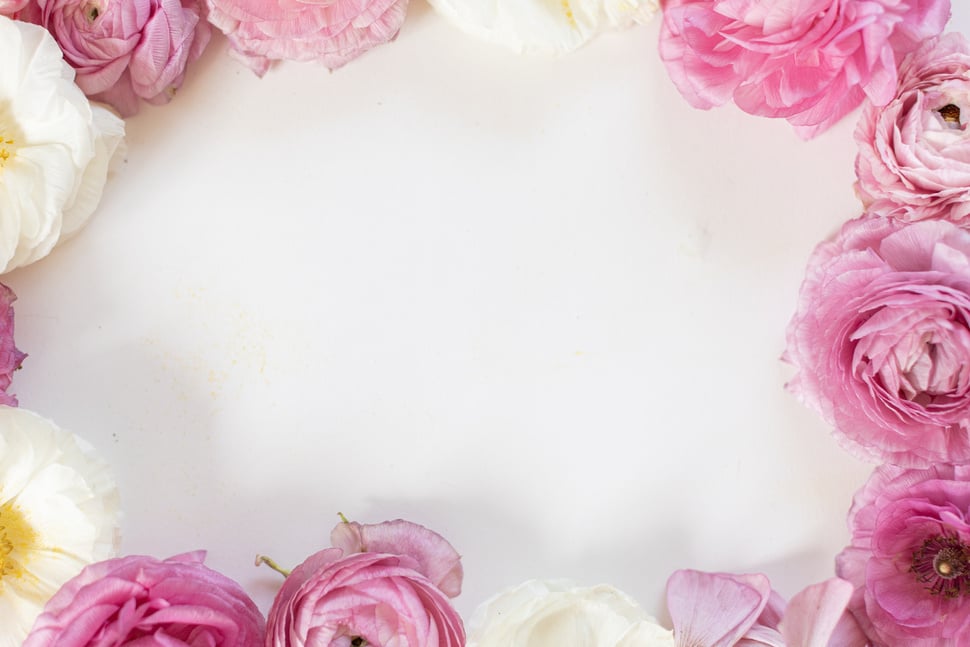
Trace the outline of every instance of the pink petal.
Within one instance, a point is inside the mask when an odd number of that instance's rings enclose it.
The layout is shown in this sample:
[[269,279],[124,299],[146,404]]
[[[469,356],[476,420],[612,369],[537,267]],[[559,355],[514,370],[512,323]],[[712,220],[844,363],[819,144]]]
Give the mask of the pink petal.
[[763,575],[736,575],[717,573],[707,573],[691,570],[677,570],[669,579],[667,585],[667,598],[668,608],[674,627],[675,640],[678,647],[730,647],[738,642],[753,625],[768,602],[772,590],[767,577]]

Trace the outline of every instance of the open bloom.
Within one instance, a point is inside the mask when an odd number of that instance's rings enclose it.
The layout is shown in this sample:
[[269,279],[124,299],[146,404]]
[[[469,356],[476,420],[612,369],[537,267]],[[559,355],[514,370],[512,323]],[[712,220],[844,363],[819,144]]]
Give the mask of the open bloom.
[[74,71],[62,60],[60,48],[46,30],[39,26],[0,17],[0,274],[35,261],[48,254],[57,242],[74,233],[86,222],[98,204],[111,162],[121,150],[124,123],[107,109],[91,105],[73,81]]
[[373,47],[392,40],[400,30],[406,15],[408,0],[332,0],[325,2],[301,2],[293,0],[208,0],[209,21],[226,34],[231,44],[233,54],[261,76],[267,71],[271,62],[277,60],[317,61],[332,69],[340,67]]
[[90,448],[74,435],[60,430],[50,422],[28,411],[0,405],[0,628],[0,647],[19,647],[45,602],[65,582],[79,573],[86,564],[112,556],[117,549],[117,492],[104,464],[91,456]]
[[928,218],[946,218],[959,221],[970,216],[970,51],[970,45],[960,33],[953,33],[927,43],[904,61],[900,69],[899,85],[893,100],[884,107],[867,104],[854,134],[860,150],[856,162],[857,188],[870,213],[913,221]]
[[874,644],[931,647],[941,645],[962,645],[970,643],[970,484],[970,472],[967,467],[937,465],[919,470],[884,466],[877,469],[855,497],[848,520],[852,535],[850,544],[837,558],[837,573],[855,586],[850,609]]
[[568,582],[531,580],[503,592],[479,606],[470,622],[469,647],[674,647],[673,633],[660,625],[633,600],[620,591],[608,586],[580,587]]
[[482,39],[502,45],[520,53],[550,55],[562,54],[576,49],[601,32],[623,28],[647,22],[659,9],[657,0],[494,0],[430,0],[432,5],[464,31]]
[[205,19],[202,0],[134,0],[122,2],[103,0],[36,0],[37,11],[29,11],[29,17],[49,30],[63,50],[65,59],[77,72],[76,83],[91,98],[113,105],[124,117],[136,114],[141,99],[153,104],[167,103],[182,84],[187,66],[199,57],[209,41],[210,29]]
[[325,549],[309,557],[289,574],[274,601],[268,617],[266,647],[294,647],[306,645],[342,647],[364,644],[374,647],[462,647],[466,641],[461,619],[448,600],[449,596],[457,595],[461,586],[460,558],[451,545],[439,535],[417,524],[400,520],[376,525],[339,524],[332,533],[333,548]]
[[789,326],[786,357],[798,370],[788,387],[835,427],[837,437],[851,450],[863,457],[915,468],[937,462],[970,462],[970,234],[945,221],[925,221],[909,224],[886,218],[865,218],[847,223],[834,240],[820,244],[810,259],[797,310]]
[[14,313],[12,304],[16,297],[11,289],[0,283],[0,405],[17,406],[17,401],[16,397],[6,392],[10,385],[13,373],[20,368],[22,362],[26,355],[17,349],[14,343]]
[[858,105],[866,95],[876,105],[886,105],[896,93],[896,67],[903,55],[917,48],[922,41],[940,34],[950,14],[950,0],[807,0],[799,2],[780,2],[776,0],[667,0],[659,49],[672,81],[692,106],[706,109],[732,100],[742,109],[754,115],[785,118],[807,139],[826,129]]
[[197,552],[174,557],[163,561],[144,556],[128,556],[92,564],[64,585],[50,600],[22,647],[102,647],[128,645],[144,645],[200,647],[261,647],[263,638],[264,620],[254,603],[236,582],[203,565],[204,552]]

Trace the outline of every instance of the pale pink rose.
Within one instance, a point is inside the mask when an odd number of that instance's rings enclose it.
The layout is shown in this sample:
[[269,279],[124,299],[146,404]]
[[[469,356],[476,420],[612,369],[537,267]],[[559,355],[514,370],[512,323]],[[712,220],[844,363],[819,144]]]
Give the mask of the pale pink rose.
[[18,14],[27,6],[30,0],[0,0],[0,15],[10,17],[16,19],[18,18]]
[[169,102],[183,83],[187,66],[199,58],[210,38],[210,28],[204,17],[202,0],[36,0],[36,8],[28,11],[25,17],[47,28],[61,47],[65,59],[76,71],[76,83],[90,98],[112,105],[124,117],[138,112],[140,99],[157,105]]
[[14,342],[14,312],[12,304],[17,298],[11,289],[0,283],[0,405],[17,406],[18,402],[15,396],[6,392],[11,383],[13,374],[20,366],[26,355],[17,349]]
[[787,119],[802,137],[809,138],[830,127],[868,96],[875,105],[886,105],[896,92],[896,66],[903,55],[915,49],[923,40],[940,34],[950,14],[950,0],[667,0],[659,49],[671,78],[690,105],[705,109],[732,101],[750,114]]
[[202,565],[204,553],[198,552],[174,557],[163,561],[143,556],[131,556],[104,561],[88,566],[76,577],[66,583],[48,602],[22,647],[119,647],[123,645],[206,647],[260,647],[263,638],[264,620],[256,606],[236,582]]
[[900,69],[899,84],[894,99],[883,108],[867,103],[855,133],[860,152],[856,158],[857,188],[870,213],[912,221],[929,218],[946,218],[959,222],[970,216],[970,116],[970,45],[960,33],[953,33],[929,42],[905,59]]
[[405,18],[408,0],[330,0],[322,2],[303,2],[299,0],[208,0],[209,21],[227,35],[232,46],[232,53],[261,77],[268,69],[272,60],[318,61],[332,70],[340,67],[373,47],[392,40],[398,33]]
[[918,647],[957,646],[970,644],[970,473],[966,466],[935,465],[923,471],[886,466],[878,468],[856,495],[848,519],[852,542],[836,559],[837,574],[854,584],[854,592],[848,607],[875,645]]
[[288,576],[274,601],[268,616],[266,647],[294,647],[306,645],[341,647],[363,644],[374,647],[460,647],[465,644],[464,628],[460,617],[448,600],[449,594],[457,595],[461,585],[460,558],[448,542],[435,533],[416,524],[400,520],[376,525],[340,524],[333,530],[332,539],[336,547],[323,550],[309,557]]
[[787,603],[772,587],[764,574],[709,573],[692,570],[678,570],[672,574],[667,583],[667,602],[674,629],[675,647],[731,647],[737,645],[783,647],[864,647],[867,642],[855,620],[846,611],[853,589],[849,582],[835,578],[810,586],[797,594]]

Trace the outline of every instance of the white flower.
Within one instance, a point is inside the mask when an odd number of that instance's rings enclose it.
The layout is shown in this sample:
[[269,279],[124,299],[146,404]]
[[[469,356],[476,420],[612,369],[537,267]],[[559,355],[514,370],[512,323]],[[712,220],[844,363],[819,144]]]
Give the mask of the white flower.
[[605,585],[583,588],[567,582],[531,580],[499,594],[479,607],[470,621],[468,647],[675,647],[673,633],[661,626],[624,593]]
[[628,27],[634,24],[647,22],[659,9],[658,0],[428,0],[436,9],[467,33],[491,42],[503,45],[519,53],[550,55],[558,55],[578,48],[600,32]]
[[74,72],[62,58],[60,49],[46,29],[0,16],[0,274],[46,256],[60,239],[77,231],[88,219],[100,200],[109,167],[123,149],[124,122],[104,107],[92,106],[74,82]]
[[118,535],[118,503],[117,492],[105,465],[91,456],[89,446],[73,434],[61,430],[48,420],[25,410],[0,405],[0,647],[16,647],[20,645],[48,599],[69,579],[78,574],[85,565],[111,557],[117,553]]

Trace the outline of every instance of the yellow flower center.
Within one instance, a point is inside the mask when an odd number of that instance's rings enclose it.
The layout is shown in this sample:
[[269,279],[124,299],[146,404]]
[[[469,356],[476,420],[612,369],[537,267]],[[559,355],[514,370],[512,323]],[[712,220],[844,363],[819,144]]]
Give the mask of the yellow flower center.
[[32,551],[37,545],[38,535],[25,518],[23,514],[13,502],[8,502],[0,505],[0,591],[3,587],[3,580],[7,578],[21,578],[25,572],[24,557]]
[[577,22],[569,0],[559,0],[561,7],[565,14],[570,26],[574,28],[578,28]]
[[8,161],[13,157],[15,149],[14,148],[16,141],[11,137],[0,132],[0,169],[5,168]]
[[18,145],[23,143],[24,139],[23,135],[14,119],[8,104],[4,102],[0,102],[0,173],[14,159]]

